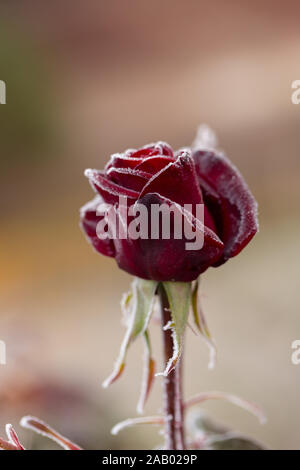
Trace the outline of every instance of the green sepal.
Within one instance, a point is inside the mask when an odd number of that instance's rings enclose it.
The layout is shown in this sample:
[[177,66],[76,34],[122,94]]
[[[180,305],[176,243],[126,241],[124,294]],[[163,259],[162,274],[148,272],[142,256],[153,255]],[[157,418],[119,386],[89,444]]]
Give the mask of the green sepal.
[[167,296],[170,308],[172,322],[169,324],[164,326],[164,328],[171,328],[173,339],[173,355],[169,360],[163,374],[166,376],[169,372],[175,368],[181,353],[184,333],[186,328],[191,301],[191,294],[192,284],[183,282],[163,282],[162,284]]
[[113,371],[111,375],[104,381],[103,386],[107,387],[119,378],[125,367],[127,353],[130,345],[136,338],[145,334],[149,324],[153,308],[154,298],[158,282],[135,278],[132,283],[130,292],[126,294],[121,305],[125,319],[127,330],[121,345],[120,352]]

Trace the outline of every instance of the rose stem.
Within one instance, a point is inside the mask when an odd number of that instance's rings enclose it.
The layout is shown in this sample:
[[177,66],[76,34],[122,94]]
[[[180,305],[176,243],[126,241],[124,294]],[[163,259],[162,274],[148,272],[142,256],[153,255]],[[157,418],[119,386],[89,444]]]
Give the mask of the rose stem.
[[[166,450],[181,450],[185,449],[184,434],[184,417],[182,395],[182,357],[175,369],[170,372],[167,376],[163,378],[163,407],[165,423]],[[164,289],[162,284],[159,285],[158,292],[161,306],[162,328],[171,320],[170,306]],[[171,329],[163,330],[164,360],[165,366],[173,354],[173,341]]]

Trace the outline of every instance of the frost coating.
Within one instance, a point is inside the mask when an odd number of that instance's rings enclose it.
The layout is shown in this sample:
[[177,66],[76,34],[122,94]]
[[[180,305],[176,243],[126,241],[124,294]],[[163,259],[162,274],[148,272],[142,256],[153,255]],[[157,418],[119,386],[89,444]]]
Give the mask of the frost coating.
[[83,450],[79,446],[68,439],[56,431],[47,424],[38,418],[31,416],[25,416],[20,420],[20,425],[25,428],[30,429],[37,433],[49,438],[57,443],[66,450]]
[[111,433],[113,435],[117,435],[121,430],[137,425],[146,425],[150,424],[155,425],[161,425],[165,422],[161,416],[151,416],[149,417],[129,418],[117,424],[112,428]]
[[135,278],[132,284],[132,291],[123,300],[122,308],[125,321],[127,325],[127,330],[121,346],[119,355],[112,373],[103,383],[103,387],[107,387],[117,380],[123,372],[125,365],[127,352],[130,345],[138,336],[144,336],[146,344],[147,364],[148,369],[147,376],[147,385],[142,389],[142,393],[138,408],[141,412],[148,394],[152,381],[148,374],[153,375],[154,362],[151,356],[151,349],[147,330],[153,308],[154,296],[157,287],[157,283],[153,281],[148,281],[137,278]]
[[173,325],[164,325],[172,329],[173,347],[173,355],[169,360],[163,373],[157,374],[166,376],[175,368],[180,356],[182,347],[183,337],[187,323],[191,297],[191,283],[169,282],[164,282],[163,285],[167,295],[170,307]]
[[147,329],[143,335],[145,347],[144,358],[144,370],[143,374],[142,381],[140,396],[137,406],[137,411],[140,415],[143,413],[145,404],[150,393],[153,383],[155,375],[155,367],[156,367],[154,359],[152,357],[152,353],[149,335]]
[[202,335],[205,341],[209,348],[210,357],[208,367],[210,369],[214,369],[216,362],[216,346],[214,341],[209,331],[204,314],[203,313],[202,308],[200,303],[199,284],[200,284],[199,280],[196,280],[192,295],[192,310],[195,324],[199,333]]
[[257,203],[249,189],[247,184],[238,170],[223,153],[217,153],[212,151],[196,150],[193,154],[198,176],[203,189],[205,203],[208,205],[210,212],[214,214],[214,218],[216,225],[218,234],[224,244],[224,249],[220,259],[216,261],[213,265],[218,266],[224,263],[230,258],[237,255],[249,242],[258,230]]
[[185,408],[188,408],[197,404],[200,404],[208,400],[224,400],[245,410],[257,417],[260,423],[261,424],[265,424],[267,420],[265,415],[262,409],[256,404],[242,398],[238,396],[224,392],[216,391],[209,392],[203,392],[196,395],[187,400],[184,405]]

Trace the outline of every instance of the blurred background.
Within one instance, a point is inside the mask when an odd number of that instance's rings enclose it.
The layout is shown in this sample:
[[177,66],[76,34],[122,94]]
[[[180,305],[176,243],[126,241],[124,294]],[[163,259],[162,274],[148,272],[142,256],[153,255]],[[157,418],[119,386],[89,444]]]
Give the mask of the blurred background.
[[[300,79],[299,50],[300,33],[299,26],[300,4],[295,1],[226,1],[134,0],[20,1],[0,2],[0,77],[7,85],[7,105],[0,105],[1,172],[0,179],[1,230],[0,235],[0,338],[7,344],[7,366],[0,365],[0,429],[3,436],[5,422],[14,423],[25,445],[31,448],[56,447],[17,426],[23,414],[37,415],[87,449],[151,448],[161,441],[156,428],[135,428],[112,437],[109,430],[118,421],[135,416],[142,371],[142,345],[138,342],[130,349],[125,375],[107,391],[101,388],[101,383],[111,371],[123,334],[119,301],[132,278],[118,269],[113,260],[95,254],[86,242],[78,224],[78,208],[94,196],[83,174],[85,167],[102,168],[112,153],[159,140],[168,141],[175,149],[190,144],[200,123],[207,123],[217,132],[220,144],[244,175],[259,203],[261,231],[243,253],[217,270],[211,269],[202,276],[202,297],[207,319],[218,346],[218,364],[214,371],[207,370],[208,352],[203,342],[189,331],[186,340],[185,375],[185,395],[189,396],[200,391],[221,390],[238,394],[261,405],[268,418],[267,424],[261,427],[255,418],[229,404],[218,402],[207,403],[203,408],[220,421],[259,439],[272,448],[300,449],[299,409],[300,367],[291,364],[291,342],[300,337],[299,292],[299,195],[300,106],[291,103],[291,81]],[[154,415],[161,406],[161,377],[157,379],[145,413]],[[156,357],[161,355],[161,339],[157,326],[152,325],[152,334]]]

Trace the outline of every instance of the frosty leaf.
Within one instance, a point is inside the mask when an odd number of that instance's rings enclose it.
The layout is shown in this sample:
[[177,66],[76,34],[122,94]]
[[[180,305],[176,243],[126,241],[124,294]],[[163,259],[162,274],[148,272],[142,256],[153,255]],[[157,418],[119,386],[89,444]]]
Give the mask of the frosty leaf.
[[130,301],[131,302],[133,294],[132,291],[130,291],[128,292],[123,294],[121,301],[121,309],[124,319],[125,326],[128,322],[129,312]]
[[14,445],[16,448],[16,450],[25,450],[23,446],[22,446],[14,429],[11,424],[7,424],[6,427],[6,433],[9,439],[10,443]]
[[228,432],[223,436],[216,436],[208,440],[206,448],[213,450],[266,450],[263,444],[252,438],[244,436],[240,434],[232,432]]
[[137,425],[149,425],[147,424],[156,425],[163,425],[164,421],[162,417],[160,416],[152,416],[148,417],[130,418],[129,418],[117,424],[112,428],[111,433],[112,435],[116,435],[122,430],[128,427],[131,427]]
[[115,365],[113,372],[103,383],[103,387],[107,387],[117,380],[123,372],[125,365],[127,352],[130,345],[137,337],[145,333],[148,326],[152,311],[157,282],[135,278],[132,284],[132,291],[125,299],[123,303],[124,314],[127,321],[127,330],[121,345],[120,352]]
[[151,346],[148,331],[146,330],[144,334],[145,351],[144,364],[144,372],[142,381],[142,385],[141,392],[139,400],[137,407],[137,413],[143,413],[144,407],[151,390],[153,384],[155,373],[155,362],[152,356]]
[[242,434],[235,432],[207,416],[203,411],[202,411],[190,417],[189,424],[189,428],[193,438],[191,442],[190,448],[206,450],[261,450],[266,449],[264,445],[251,438],[243,436]]
[[209,348],[210,354],[210,358],[208,366],[210,369],[214,368],[216,361],[216,346],[214,341],[209,331],[201,306],[200,302],[199,287],[199,281],[197,280],[194,287],[192,295],[192,310],[195,324],[199,332],[203,337],[205,341]]
[[7,424],[5,428],[8,439],[9,440],[6,440],[0,437],[0,450],[25,450],[25,449],[21,444],[16,433],[11,424]]
[[169,321],[163,328],[163,331],[172,330],[172,327],[173,329],[175,325],[173,321]]
[[20,424],[25,428],[30,429],[37,433],[49,438],[54,441],[66,450],[83,450],[79,446],[60,434],[52,428],[46,423],[35,417],[31,416],[26,416],[21,419]]
[[197,395],[187,400],[184,406],[188,408],[192,406],[206,401],[211,399],[216,400],[225,400],[247,411],[256,416],[259,420],[262,425],[266,422],[266,418],[263,411],[260,407],[255,404],[251,402],[234,395],[223,392],[215,391],[211,392],[204,392]]
[[0,437],[0,450],[20,450],[22,449],[17,449],[15,445],[8,441]]
[[134,339],[140,334],[144,333],[148,326],[152,311],[153,307],[155,291],[158,283],[154,281],[145,280],[137,278],[133,282],[133,311],[134,313],[133,318],[132,339]]
[[173,355],[169,360],[163,375],[167,376],[170,371],[174,369],[181,353],[182,341],[187,322],[191,297],[191,283],[179,282],[162,282],[169,302],[172,320],[172,324],[164,325],[168,328],[171,327],[173,339]]
[[202,441],[204,436],[206,438],[211,435],[215,435],[224,434],[229,431],[229,428],[212,419],[202,410],[198,410],[188,415],[188,421],[187,421],[189,432],[195,439],[201,437]]

